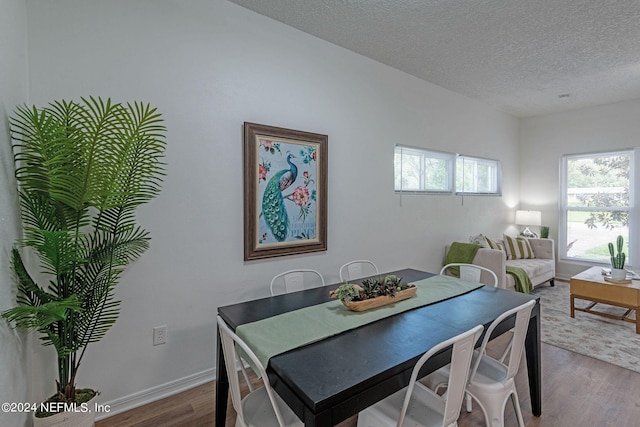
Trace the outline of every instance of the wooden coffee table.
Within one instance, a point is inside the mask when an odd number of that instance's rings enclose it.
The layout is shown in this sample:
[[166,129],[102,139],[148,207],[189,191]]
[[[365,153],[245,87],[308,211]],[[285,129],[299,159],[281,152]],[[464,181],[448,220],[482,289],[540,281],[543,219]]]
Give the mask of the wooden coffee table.
[[[634,280],[630,283],[625,283],[621,284],[605,281],[602,272],[602,267],[592,267],[587,270],[570,278],[570,314],[573,319],[576,310],[598,315],[614,319],[627,321],[636,324],[636,333],[640,334],[640,281]],[[628,310],[621,316],[611,314],[592,309],[599,303],[625,308]],[[585,308],[575,307],[575,299],[587,300],[592,302]],[[630,319],[629,316],[634,310],[636,313],[636,319]]]

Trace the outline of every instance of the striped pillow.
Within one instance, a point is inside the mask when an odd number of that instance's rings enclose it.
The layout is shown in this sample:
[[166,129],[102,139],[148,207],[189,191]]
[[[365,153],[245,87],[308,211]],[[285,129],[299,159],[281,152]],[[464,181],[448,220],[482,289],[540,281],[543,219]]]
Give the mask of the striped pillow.
[[519,236],[515,238],[507,235],[503,235],[505,250],[508,260],[515,259],[530,259],[535,258],[535,256],[529,242],[525,237]]
[[484,246],[489,248],[492,249],[496,249],[504,251],[504,247],[503,244],[486,236],[484,236],[486,243]]

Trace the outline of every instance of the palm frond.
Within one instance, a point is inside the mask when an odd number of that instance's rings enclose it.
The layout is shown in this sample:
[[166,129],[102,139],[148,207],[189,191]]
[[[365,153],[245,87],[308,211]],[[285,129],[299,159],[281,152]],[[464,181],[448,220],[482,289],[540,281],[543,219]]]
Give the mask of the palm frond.
[[18,284],[18,293],[17,302],[22,305],[32,306],[36,307],[52,301],[56,299],[56,295],[48,293],[38,286],[34,280],[31,277],[25,267],[20,252],[15,247],[11,253],[11,265]]
[[82,157],[82,150],[77,149],[82,143],[81,135],[76,127],[74,118],[79,114],[79,106],[75,103],[57,103],[41,110],[22,108],[12,123],[12,129],[19,129],[13,133],[16,150],[16,176],[20,184],[29,188],[47,195],[55,202],[63,203],[77,210],[83,208],[83,180],[85,169]]
[[[83,233],[63,230],[57,231],[52,231],[37,229],[27,229],[25,235],[30,236],[21,243],[32,248],[37,252],[41,263],[44,268],[43,272],[58,277],[72,273],[76,266],[84,261],[85,257],[84,249],[86,245],[83,242],[86,238]],[[70,295],[64,295],[65,298]]]
[[90,255],[90,260],[92,263],[101,262],[118,266],[126,265],[138,258],[143,253],[148,249],[150,240],[149,233],[139,227],[133,228],[129,227],[125,228],[121,228],[115,233],[96,233],[97,238]]
[[121,115],[122,127],[118,145],[112,146],[110,169],[105,171],[110,177],[111,189],[104,196],[99,205],[100,209],[107,210],[116,206],[120,207],[127,206],[132,208],[140,204],[145,203],[157,195],[160,189],[161,177],[163,173],[163,164],[161,160],[164,156],[165,143],[163,134],[165,130],[160,116],[154,108],[140,103],[136,103],[116,112]]
[[[78,212],[61,203],[57,203],[47,196],[41,193],[33,191],[22,191],[19,193],[23,224],[27,227],[53,231],[55,230],[68,229],[71,224],[78,220]],[[86,225],[87,221],[81,221],[85,218],[88,219],[85,212],[81,212],[80,226]]]
[[52,324],[66,319],[69,312],[73,311],[77,312],[81,310],[80,303],[75,295],[64,300],[56,301],[50,301],[38,306],[31,306],[21,305],[8,310],[3,315],[10,321],[15,322],[17,326],[27,329],[40,331],[46,333],[48,327]]

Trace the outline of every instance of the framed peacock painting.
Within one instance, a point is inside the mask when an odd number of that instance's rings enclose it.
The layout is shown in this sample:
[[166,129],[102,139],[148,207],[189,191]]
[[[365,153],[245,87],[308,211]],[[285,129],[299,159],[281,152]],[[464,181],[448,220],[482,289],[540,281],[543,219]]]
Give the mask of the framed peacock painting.
[[328,136],[324,135],[252,123],[245,122],[243,151],[244,171],[244,261],[287,255],[323,251],[327,250],[327,152]]

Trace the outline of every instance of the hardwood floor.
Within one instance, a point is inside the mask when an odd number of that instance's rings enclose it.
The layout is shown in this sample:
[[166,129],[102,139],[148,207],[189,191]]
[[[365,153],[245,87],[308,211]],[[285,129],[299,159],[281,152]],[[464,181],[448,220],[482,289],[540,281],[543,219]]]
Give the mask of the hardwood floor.
[[[640,374],[614,365],[542,343],[543,394],[543,415],[535,418],[531,413],[524,360],[521,365],[516,384],[526,425],[530,427],[601,426],[637,427],[640,413]],[[211,382],[166,399],[161,400],[97,422],[95,427],[144,427],[148,426],[185,427],[213,426],[215,417],[215,383]],[[475,405],[471,414],[463,410],[458,423],[459,427],[484,426],[484,419],[480,409]],[[508,403],[505,412],[505,426],[516,426],[515,414],[512,406]],[[229,403],[226,426],[234,426],[235,414]],[[356,427],[356,416],[337,425],[341,427]]]

